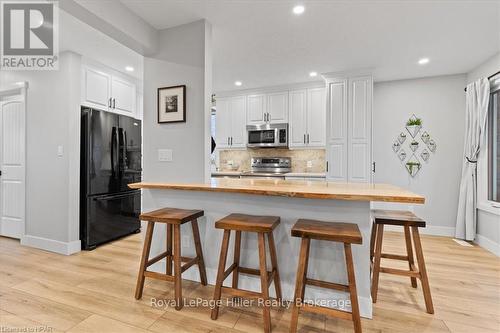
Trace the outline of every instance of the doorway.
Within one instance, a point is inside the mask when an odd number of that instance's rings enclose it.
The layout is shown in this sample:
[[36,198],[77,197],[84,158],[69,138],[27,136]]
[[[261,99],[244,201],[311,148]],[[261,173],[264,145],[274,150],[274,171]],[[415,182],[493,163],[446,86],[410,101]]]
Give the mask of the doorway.
[[0,90],[0,236],[10,237],[19,239],[24,235],[26,196],[26,103],[25,92],[26,88],[21,88]]

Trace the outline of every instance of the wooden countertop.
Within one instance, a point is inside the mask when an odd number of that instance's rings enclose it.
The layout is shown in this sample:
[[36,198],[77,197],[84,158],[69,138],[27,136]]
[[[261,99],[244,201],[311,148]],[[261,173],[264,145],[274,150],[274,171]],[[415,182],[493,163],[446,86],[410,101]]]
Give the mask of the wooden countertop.
[[335,183],[337,182],[294,180],[268,179],[240,179],[212,178],[210,183],[163,183],[145,182],[129,184],[129,187],[135,189],[165,189],[218,192],[239,193],[260,195],[305,198],[338,200],[361,201],[370,201],[393,202],[422,204],[426,202],[424,197],[393,185],[381,184]]

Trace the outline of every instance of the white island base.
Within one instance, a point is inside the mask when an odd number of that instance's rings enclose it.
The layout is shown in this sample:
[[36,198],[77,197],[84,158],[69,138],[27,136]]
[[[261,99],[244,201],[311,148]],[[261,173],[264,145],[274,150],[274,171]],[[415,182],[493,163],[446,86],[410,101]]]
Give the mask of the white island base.
[[[364,239],[362,245],[352,244],[357,288],[361,317],[372,318],[372,304],[370,292],[370,273],[369,250],[371,223],[370,216],[370,201],[352,201],[328,199],[315,199],[234,193],[165,189],[143,189],[145,207],[142,210],[148,211],[166,207],[204,210],[205,216],[199,219],[199,226],[209,285],[215,285],[223,231],[214,227],[215,221],[231,213],[281,216],[281,223],[274,231],[283,296],[284,300],[293,300],[297,267],[301,238],[291,237],[291,229],[298,218],[357,223]],[[311,245],[308,273],[308,277],[338,283],[347,284],[346,266],[343,245],[335,242],[312,240]],[[336,307],[350,312],[349,294],[311,286],[306,286],[305,300],[312,300],[323,306]],[[242,232],[242,239],[240,264],[245,267],[258,268],[258,248],[256,234]],[[151,252],[151,257],[165,251],[165,227],[157,222]],[[190,223],[182,226],[182,256],[195,256]],[[260,291],[260,278],[240,274],[239,287],[253,291]],[[199,281],[197,265],[183,273],[183,279]],[[231,236],[229,253],[226,268],[232,263],[234,235],[234,231]],[[160,261],[149,269],[165,273],[165,261]],[[225,285],[229,286],[231,279],[226,279]],[[269,251],[266,260],[270,266]],[[274,288],[271,288],[271,296],[274,297]]]

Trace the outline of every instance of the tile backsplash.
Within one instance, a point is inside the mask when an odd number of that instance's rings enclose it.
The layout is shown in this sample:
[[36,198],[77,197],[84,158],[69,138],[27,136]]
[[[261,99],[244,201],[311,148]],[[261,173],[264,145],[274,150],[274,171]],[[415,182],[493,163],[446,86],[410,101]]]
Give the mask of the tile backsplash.
[[[250,161],[252,157],[290,157],[292,161],[292,172],[325,172],[326,168],[325,157],[325,149],[310,149],[298,150],[276,149],[249,149],[245,150],[223,150],[219,151],[219,171],[250,171]],[[310,162],[310,167],[308,167],[308,162]]]

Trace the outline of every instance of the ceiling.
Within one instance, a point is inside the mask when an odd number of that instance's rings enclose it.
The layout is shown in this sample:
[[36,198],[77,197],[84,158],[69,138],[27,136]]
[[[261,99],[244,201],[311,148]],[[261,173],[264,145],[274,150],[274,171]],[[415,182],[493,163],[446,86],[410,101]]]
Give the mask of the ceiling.
[[[157,29],[163,29],[205,18],[213,25],[214,69],[214,91],[235,90],[234,82],[238,80],[243,82],[241,89],[308,81],[310,70],[320,73],[372,67],[375,80],[380,81],[462,73],[466,73],[500,50],[500,1],[405,1],[389,0],[383,1],[289,0],[119,0],[128,8]],[[292,7],[299,2],[305,6],[305,12],[299,16],[292,14]],[[430,63],[422,67],[416,63],[420,57],[430,57]]]

